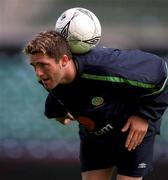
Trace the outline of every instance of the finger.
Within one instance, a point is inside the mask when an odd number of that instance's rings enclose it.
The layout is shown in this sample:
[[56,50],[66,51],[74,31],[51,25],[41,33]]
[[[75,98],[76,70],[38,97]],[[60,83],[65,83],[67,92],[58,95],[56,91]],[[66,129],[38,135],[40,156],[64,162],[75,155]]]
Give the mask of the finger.
[[146,134],[147,133],[142,132],[142,133],[139,138],[138,143],[139,146],[142,142]]
[[130,144],[132,139],[132,138],[134,134],[134,131],[130,130],[129,134],[128,135],[126,141],[125,146],[127,149]]
[[143,139],[145,135],[145,133],[143,132],[135,132],[131,140],[129,145],[128,146],[128,150],[130,150],[134,149],[139,145],[140,145],[143,140]]
[[64,122],[65,125],[69,124],[74,120],[69,119],[65,119]]
[[129,151],[135,148],[136,148],[137,144],[137,140],[138,134],[137,132],[134,132],[132,137],[129,143],[127,148]]
[[135,132],[128,147],[129,150],[135,149],[139,144],[139,141],[142,133],[140,132]]
[[128,119],[128,120],[124,126],[121,130],[123,132],[127,131],[129,129],[131,121]]
[[62,119],[60,118],[55,120],[59,121],[58,122],[64,125],[70,124],[69,123],[73,120],[66,118],[67,119]]

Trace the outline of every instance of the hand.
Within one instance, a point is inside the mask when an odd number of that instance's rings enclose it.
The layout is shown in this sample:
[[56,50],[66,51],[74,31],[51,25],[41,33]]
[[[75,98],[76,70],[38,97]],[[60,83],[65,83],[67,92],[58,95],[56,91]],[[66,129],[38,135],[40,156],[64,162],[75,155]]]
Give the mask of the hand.
[[64,125],[66,125],[70,123],[76,119],[69,113],[68,112],[66,116],[56,118],[57,121]]
[[148,124],[147,120],[142,118],[138,116],[134,116],[134,115],[129,118],[124,126],[121,131],[124,132],[126,132],[129,128],[129,132],[126,140],[125,147],[130,151],[134,149],[139,145],[140,145],[143,140],[144,137],[148,129]]
[[57,120],[57,121],[64,125],[70,124],[72,121],[72,120],[67,118],[61,117],[55,119]]

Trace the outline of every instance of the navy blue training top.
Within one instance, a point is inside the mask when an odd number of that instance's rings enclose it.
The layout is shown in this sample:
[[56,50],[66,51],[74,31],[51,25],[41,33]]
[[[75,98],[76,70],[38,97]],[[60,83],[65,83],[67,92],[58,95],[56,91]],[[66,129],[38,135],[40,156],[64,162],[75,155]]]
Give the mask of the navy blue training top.
[[153,54],[152,54],[138,50],[123,50],[108,48],[96,48],[88,53],[79,55],[74,55],[72,60],[76,61],[78,67],[77,69],[78,73],[74,81],[68,84],[61,84],[49,92],[48,96],[45,103],[45,115],[49,118],[55,118],[65,116],[69,112],[80,122],[80,128],[85,130],[85,135],[90,133],[100,135],[107,131],[111,128],[120,129],[123,127],[127,120],[132,115],[137,115],[146,119],[149,121],[149,128],[159,133],[161,117],[163,114],[168,104],[167,71],[167,64],[163,59]]

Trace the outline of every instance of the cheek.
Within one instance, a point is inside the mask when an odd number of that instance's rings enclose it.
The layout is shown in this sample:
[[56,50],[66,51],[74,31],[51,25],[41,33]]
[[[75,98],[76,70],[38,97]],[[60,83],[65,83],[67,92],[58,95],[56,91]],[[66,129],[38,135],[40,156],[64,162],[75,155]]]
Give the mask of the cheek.
[[54,68],[54,70],[53,68],[51,72],[50,70],[50,75],[52,78],[53,79],[57,81],[59,80],[61,76],[61,72],[59,68]]
[[56,74],[57,71],[56,68],[52,67],[53,68],[49,67],[51,68],[47,68],[46,67],[45,72],[48,76],[52,76],[52,75]]

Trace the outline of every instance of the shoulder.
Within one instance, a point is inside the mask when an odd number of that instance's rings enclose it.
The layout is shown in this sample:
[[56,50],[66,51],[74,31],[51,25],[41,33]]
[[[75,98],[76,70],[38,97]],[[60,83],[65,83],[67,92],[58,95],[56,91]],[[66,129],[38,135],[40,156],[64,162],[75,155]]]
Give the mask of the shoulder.
[[101,74],[111,74],[119,76],[123,76],[127,78],[139,77],[139,75],[143,76],[148,79],[149,76],[153,79],[159,78],[157,77],[160,76],[165,76],[166,72],[165,66],[165,62],[162,58],[157,55],[137,49],[129,50],[123,50],[105,47],[97,47],[85,54],[77,55],[74,56],[76,61],[77,61],[79,69],[79,74],[82,72]]
[[109,63],[110,60],[115,60],[117,55],[120,53],[120,50],[112,48],[102,47],[97,47],[93,49],[87,53],[83,54],[77,54],[79,55],[74,54],[73,57],[74,60],[77,61],[78,64],[83,65],[89,65],[87,66],[91,65],[94,66],[106,64],[107,61]]
[[109,47],[100,46],[93,49],[87,53],[83,54],[74,55],[74,59],[78,61],[83,61],[86,63],[93,63],[93,61],[98,61],[102,62],[102,58],[104,63],[106,61],[110,62],[112,60],[130,60],[130,59],[135,61],[142,60],[140,61],[147,60],[151,60],[158,61],[162,60],[162,58],[155,54],[148,52],[143,51],[139,49],[126,50],[113,48]]
[[87,71],[88,72],[92,71],[93,72],[97,70],[98,68],[101,71],[103,67],[109,66],[110,59],[116,60],[114,59],[116,59],[114,55],[115,54],[115,50],[111,48],[97,47],[87,53],[83,54],[74,54],[73,56],[73,60],[76,61],[76,62],[78,66],[78,70],[79,74],[80,74]]

